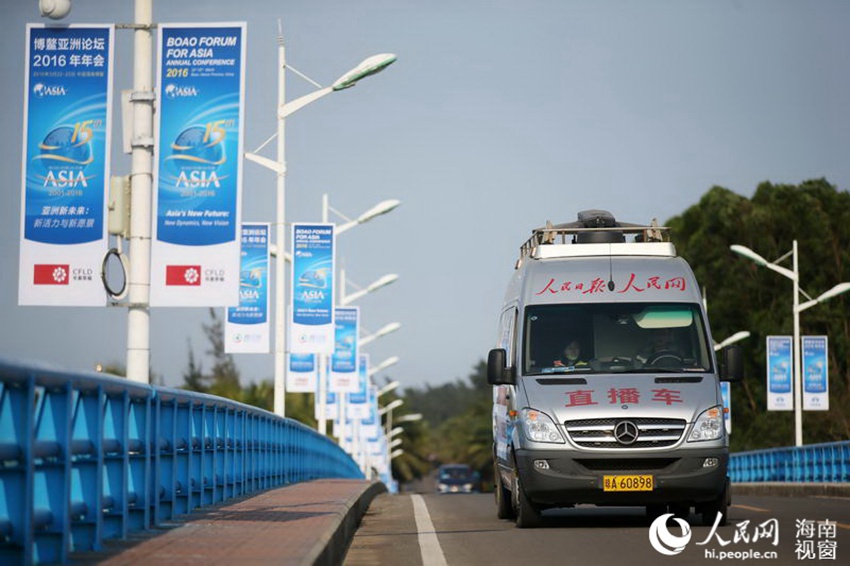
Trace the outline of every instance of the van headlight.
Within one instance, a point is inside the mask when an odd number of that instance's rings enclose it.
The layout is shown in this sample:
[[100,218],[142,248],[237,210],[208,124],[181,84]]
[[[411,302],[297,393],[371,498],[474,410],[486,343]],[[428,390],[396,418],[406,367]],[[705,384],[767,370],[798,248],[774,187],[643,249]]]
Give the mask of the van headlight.
[[552,419],[547,415],[534,409],[526,408],[521,411],[521,422],[527,439],[536,442],[564,444],[565,440]]
[[716,406],[708,409],[700,414],[693,426],[689,435],[688,442],[693,442],[715,440],[722,438],[724,431],[723,413],[722,406]]

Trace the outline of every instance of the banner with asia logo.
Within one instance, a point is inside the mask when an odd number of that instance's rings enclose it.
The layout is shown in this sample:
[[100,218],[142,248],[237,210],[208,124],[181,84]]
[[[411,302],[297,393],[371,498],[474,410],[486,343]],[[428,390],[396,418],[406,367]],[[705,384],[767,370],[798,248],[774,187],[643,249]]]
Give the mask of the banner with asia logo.
[[269,296],[269,243],[270,225],[266,223],[244,223],[241,232],[241,267],[239,281],[239,306],[226,308],[225,333],[225,353],[270,353]]
[[292,260],[290,345],[290,352],[298,354],[314,353],[319,354],[332,354],[334,350],[335,329],[334,324],[334,279],[335,259],[334,224],[292,224]]
[[334,318],[335,325],[334,352],[330,360],[330,391],[342,393],[357,393],[360,389],[360,376],[358,372],[359,360],[359,307],[336,307]]
[[114,25],[72,25],[60,27],[28,24],[27,29],[23,132],[21,230],[18,301],[20,305],[105,306],[108,299],[101,280],[101,265],[108,246],[106,224],[111,114]]
[[158,40],[157,120],[155,126],[157,155],[153,201],[153,222],[151,256],[151,289],[150,302],[152,306],[236,306],[239,300],[242,169],[246,43],[246,27],[244,23],[160,24]]

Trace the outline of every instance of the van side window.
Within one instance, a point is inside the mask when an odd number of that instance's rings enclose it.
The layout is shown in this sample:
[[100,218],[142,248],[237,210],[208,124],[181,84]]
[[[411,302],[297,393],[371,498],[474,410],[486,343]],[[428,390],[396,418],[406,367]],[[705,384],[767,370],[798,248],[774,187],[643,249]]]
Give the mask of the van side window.
[[515,335],[517,315],[517,311],[516,307],[511,307],[503,312],[500,318],[498,347],[506,350],[507,355],[508,365],[514,365],[514,353]]

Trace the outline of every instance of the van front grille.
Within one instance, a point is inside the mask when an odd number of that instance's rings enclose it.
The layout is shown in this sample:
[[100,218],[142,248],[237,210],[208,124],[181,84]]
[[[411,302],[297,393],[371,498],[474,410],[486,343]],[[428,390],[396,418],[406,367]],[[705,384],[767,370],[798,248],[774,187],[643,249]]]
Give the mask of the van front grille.
[[620,449],[669,447],[678,443],[685,431],[688,423],[683,419],[655,418],[606,418],[602,419],[588,419],[569,421],[564,423],[567,432],[573,442],[582,447]]
[[654,472],[659,473],[674,463],[679,459],[671,458],[665,458],[661,459],[655,458],[646,459],[642,458],[630,458],[628,459],[581,459],[575,460],[576,463],[591,471],[604,472],[622,472],[626,471],[645,472]]

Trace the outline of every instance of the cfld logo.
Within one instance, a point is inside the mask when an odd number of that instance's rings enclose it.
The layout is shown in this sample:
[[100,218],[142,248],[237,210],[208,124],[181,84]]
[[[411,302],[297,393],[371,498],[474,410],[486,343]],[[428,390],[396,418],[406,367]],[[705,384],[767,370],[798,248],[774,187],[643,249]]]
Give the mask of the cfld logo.
[[689,524],[685,520],[678,518],[674,518],[681,528],[682,532],[681,536],[674,535],[669,530],[667,526],[667,519],[674,516],[671,512],[660,516],[653,521],[649,530],[649,540],[654,549],[662,554],[670,556],[676,555],[682,552],[690,540],[692,534]]

